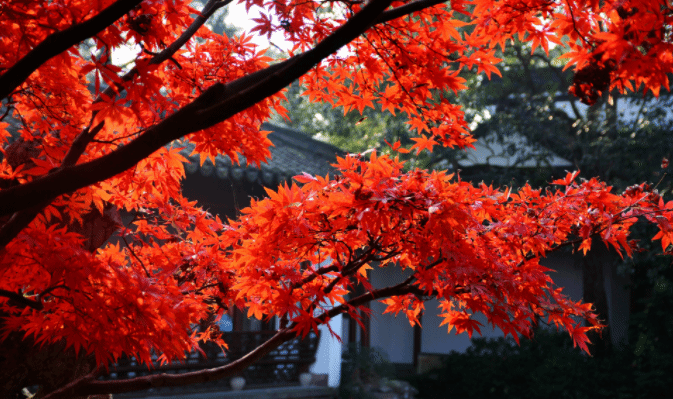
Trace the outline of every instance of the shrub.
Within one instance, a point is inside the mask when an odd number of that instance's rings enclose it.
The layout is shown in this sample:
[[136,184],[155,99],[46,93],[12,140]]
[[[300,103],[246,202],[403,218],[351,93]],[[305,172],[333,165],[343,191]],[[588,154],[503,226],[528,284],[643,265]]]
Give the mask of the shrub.
[[540,329],[533,340],[522,340],[520,347],[511,339],[500,338],[496,339],[476,338],[465,353],[451,353],[444,358],[443,367],[408,379],[419,391],[418,398],[440,398],[453,397],[462,399],[479,398],[517,399],[534,398],[582,399],[587,398],[628,398],[641,397],[634,392],[630,352],[624,349],[616,349],[608,356],[602,359],[590,358],[573,347],[566,334]]
[[364,347],[356,344],[350,344],[342,354],[342,376],[339,391],[339,398],[344,399],[350,399],[352,398],[363,399],[375,398],[370,392],[378,389],[382,380],[392,378],[396,372],[393,364],[389,362],[386,353],[375,348]]

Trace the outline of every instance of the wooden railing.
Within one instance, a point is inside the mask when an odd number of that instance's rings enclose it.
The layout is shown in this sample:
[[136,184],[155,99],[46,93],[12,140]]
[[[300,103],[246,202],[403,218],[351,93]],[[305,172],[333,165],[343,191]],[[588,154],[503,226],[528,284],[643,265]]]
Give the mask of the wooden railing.
[[[133,359],[125,358],[120,360],[102,379],[124,379],[144,375],[163,373],[181,373],[216,367],[223,365],[240,358],[263,343],[274,335],[275,331],[240,331],[223,333],[223,338],[229,348],[225,356],[217,345],[209,343],[200,346],[206,355],[196,352],[191,352],[185,361],[161,365],[157,362],[149,371],[146,365],[139,364]],[[307,371],[309,366],[314,363],[320,335],[311,332],[305,339],[295,338],[283,344],[268,354],[261,360],[249,367],[242,375],[246,380],[246,386],[277,386],[298,384],[300,373]]]

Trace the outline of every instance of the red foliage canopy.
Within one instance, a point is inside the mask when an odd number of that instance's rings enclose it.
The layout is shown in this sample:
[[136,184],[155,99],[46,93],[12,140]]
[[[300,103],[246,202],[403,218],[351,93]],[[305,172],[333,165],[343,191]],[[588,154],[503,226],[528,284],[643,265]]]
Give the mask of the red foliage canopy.
[[[359,110],[379,104],[386,112],[405,113],[418,136],[412,150],[432,149],[436,145],[466,147],[473,142],[459,106],[448,102],[444,93],[467,89],[459,71],[466,69],[498,74],[495,50],[516,38],[547,49],[551,45],[564,46],[567,65],[577,71],[572,91],[590,104],[609,89],[659,92],[673,68],[671,33],[673,11],[665,1],[501,1],[381,0],[363,1],[246,0],[245,5],[262,9],[255,30],[235,38],[213,33],[203,23],[232,0],[210,0],[198,11],[185,0],[58,0],[36,4],[20,0],[4,0],[0,6],[0,95],[4,111],[0,125],[0,143],[4,156],[0,168],[0,311],[3,315],[1,342],[17,331],[33,338],[36,345],[65,341],[69,347],[95,355],[97,365],[105,366],[126,352],[148,363],[153,350],[162,353],[165,360],[180,358],[201,339],[217,339],[211,330],[193,334],[191,326],[230,306],[246,307],[257,318],[279,317],[285,321],[279,334],[245,360],[207,375],[224,376],[242,368],[296,333],[303,334],[337,314],[350,312],[371,299],[383,299],[390,312],[404,312],[414,324],[426,298],[439,297],[445,324],[470,334],[480,326],[470,315],[481,312],[508,335],[528,335],[535,316],[543,316],[569,331],[576,343],[586,350],[586,330],[571,318],[577,315],[599,327],[590,305],[570,301],[555,287],[538,260],[550,251],[575,242],[585,252],[594,236],[630,255],[629,228],[640,215],[658,226],[664,252],[673,240],[673,206],[644,184],[617,195],[597,179],[578,183],[575,174],[555,183],[560,189],[541,191],[526,186],[517,192],[467,184],[440,172],[403,171],[401,163],[388,157],[340,158],[338,177],[296,177],[301,186],[284,187],[248,207],[240,219],[226,224],[181,196],[184,160],[177,151],[187,138],[204,158],[223,154],[259,165],[270,156],[268,139],[258,126],[274,111],[282,113],[282,89],[300,77],[310,99]],[[397,286],[374,290],[365,278],[368,269],[393,263],[412,270],[411,277]],[[286,60],[274,61],[252,43],[250,34],[266,35],[280,30],[294,47]],[[138,390],[142,383],[100,383],[87,376],[53,395]],[[111,64],[111,51],[125,44],[142,48],[130,66]],[[104,237],[86,235],[91,222],[107,225]],[[129,226],[119,226],[118,209],[136,215]],[[347,300],[346,295],[359,282],[369,293]],[[9,117],[19,121],[18,140],[11,143]],[[181,384],[195,379],[164,376],[163,383]],[[102,244],[117,229],[122,244]],[[144,379],[145,387],[159,380]]]

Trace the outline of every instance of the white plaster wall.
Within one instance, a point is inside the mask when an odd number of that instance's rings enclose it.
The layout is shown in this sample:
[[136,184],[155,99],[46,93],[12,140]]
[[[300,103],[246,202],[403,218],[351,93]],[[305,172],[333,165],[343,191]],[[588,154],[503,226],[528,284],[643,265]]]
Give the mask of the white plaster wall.
[[[316,356],[316,362],[310,368],[310,372],[316,374],[328,374],[328,386],[333,387],[338,387],[340,382],[341,363],[342,349],[342,345],[336,337],[332,335],[326,325],[320,325],[319,329],[321,333],[320,339]],[[334,332],[339,333],[343,330],[343,317],[340,315],[329,320],[329,325]]]

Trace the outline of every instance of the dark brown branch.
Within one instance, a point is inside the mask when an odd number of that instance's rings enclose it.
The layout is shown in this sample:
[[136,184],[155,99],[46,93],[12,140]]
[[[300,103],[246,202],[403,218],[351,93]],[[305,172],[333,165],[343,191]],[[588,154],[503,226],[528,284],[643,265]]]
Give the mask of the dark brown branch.
[[[379,17],[392,0],[374,0],[364,7],[360,12],[311,50],[226,84],[218,83],[213,85],[194,101],[151,128],[129,144],[93,161],[78,165],[69,166],[25,184],[0,191],[0,215],[10,214],[25,208],[42,204],[48,199],[97,183],[129,169],[161,147],[190,133],[210,127],[248,108],[258,102],[276,93],[307,72],[325,58],[366,31]],[[417,7],[428,7],[439,3],[438,0],[416,2],[413,7],[406,8],[407,12],[418,11]],[[0,236],[0,249],[16,235],[4,235]],[[397,12],[384,18],[398,17]]]
[[[112,394],[136,391],[159,387],[178,386],[207,382],[227,377],[243,371],[248,367],[285,342],[295,337],[296,333],[291,330],[297,325],[293,323],[288,327],[282,329],[271,338],[242,358],[226,365],[211,369],[181,374],[163,374],[146,376],[123,380],[109,381],[99,381],[90,376],[73,382],[66,386],[45,396],[43,399],[57,399],[98,394]],[[321,323],[325,323],[329,319],[346,312],[350,308],[359,306],[374,300],[397,295],[404,295],[410,293],[418,294],[418,288],[411,285],[415,277],[411,276],[402,282],[394,286],[372,291],[354,298],[322,314],[318,319]]]
[[319,62],[364,32],[372,22],[389,4],[391,0],[374,0],[336,31],[313,49],[284,61],[226,84],[218,83],[212,86],[196,99],[144,133],[130,143],[104,156],[86,163],[66,167],[23,185],[0,191],[0,214],[5,215],[43,203],[45,198],[52,198],[104,180],[129,169],[161,147],[188,134],[214,125],[248,108],[258,102],[276,93],[307,72]]
[[[51,202],[51,198],[47,198],[42,202],[33,207],[21,210],[15,213],[5,224],[0,226],[0,248],[2,248],[6,245],[37,216],[40,211]],[[103,126],[102,122],[91,130],[91,137],[101,130]]]
[[75,381],[62,388],[48,394],[42,399],[66,399],[83,396],[99,394],[112,394],[144,390],[152,388],[178,386],[201,383],[217,380],[243,371],[251,365],[261,359],[271,351],[295,336],[288,328],[278,332],[271,338],[243,357],[226,365],[211,369],[181,374],[163,374],[138,377],[124,380],[104,381],[95,380],[92,375]]
[[350,308],[360,306],[373,300],[384,298],[397,295],[403,295],[415,292],[415,288],[409,284],[414,280],[414,276],[412,275],[404,281],[394,286],[393,286],[371,291],[354,298],[341,305],[335,307],[324,313],[317,318],[319,321],[323,322],[345,312]]
[[390,4],[392,0],[374,0],[369,3],[357,14],[351,18],[342,26],[309,51],[230,83],[217,90],[223,90],[219,93],[210,93],[215,95],[216,102],[212,105],[205,109],[199,110],[196,114],[203,124],[198,130],[209,127],[242,111],[262,100],[276,93],[306,73],[320,62],[362,34],[373,25],[378,17]]
[[357,270],[372,259],[373,253],[371,249],[365,253],[356,260],[350,265],[344,268],[341,273],[326,286],[323,292],[326,295],[330,293],[338,283],[339,283],[350,276],[356,274]]
[[0,289],[0,296],[7,297],[10,301],[10,305],[14,306],[14,304],[19,305],[23,308],[28,307],[37,310],[43,310],[43,305],[41,301],[36,301],[26,297],[19,293],[14,292],[2,289]]
[[47,37],[0,77],[0,98],[5,98],[19,86],[37,69],[48,60],[84,40],[97,34],[112,24],[142,2],[142,0],[118,0],[95,16],[81,23],[72,26],[62,31],[56,32]]
[[[166,374],[152,375],[123,380],[109,381],[96,381],[93,376],[88,376],[73,382],[62,388],[46,395],[42,399],[64,399],[73,397],[100,394],[111,394],[129,392],[161,387],[178,386],[208,382],[226,377],[243,371],[248,367],[285,342],[295,337],[296,333],[291,330],[297,325],[292,322],[292,325],[277,332],[274,336],[242,358],[223,366],[211,369],[181,374]],[[359,296],[326,312],[317,318],[323,323],[339,314],[346,312],[348,308],[360,306],[370,301],[395,295],[402,295],[415,292],[414,288],[410,284],[415,277],[411,276],[401,283],[394,286],[372,291]]]
[[52,201],[52,197],[48,197],[48,199],[41,202],[36,205],[29,208],[25,208],[13,214],[7,222],[0,226],[0,249],[4,248],[16,236],[31,222],[40,211]]
[[332,272],[338,272],[340,268],[334,264],[326,267],[323,267],[317,270],[312,274],[306,277],[297,283],[293,284],[291,288],[297,288],[306,284],[312,281],[318,277]]
[[448,0],[419,0],[406,4],[402,6],[391,9],[382,13],[375,23],[376,24],[384,23],[410,14],[414,12],[423,10],[430,7],[440,4],[444,3]]
[[53,291],[60,288],[67,289],[68,289],[64,284],[60,284],[58,285],[52,286],[48,288],[42,292],[37,296],[40,300]]
[[144,271],[147,278],[151,278],[151,275],[148,270],[144,263],[138,256],[133,249],[129,244],[124,235],[121,236],[121,237],[125,244],[127,248],[135,259],[139,262],[141,266]]
[[[209,0],[206,4],[201,12],[194,20],[190,26],[170,45],[160,52],[154,55],[148,65],[158,65],[169,59],[193,36],[218,9],[228,4],[234,0]],[[103,122],[90,131],[87,129],[80,133],[71,146],[62,163],[62,167],[75,165],[85,150],[87,146],[96,135],[103,128]],[[99,102],[106,98],[112,98],[120,95],[124,88],[122,84],[116,91],[114,86],[108,86],[96,99],[94,103]],[[122,82],[130,82],[139,72],[136,66],[134,67],[121,78]],[[98,112],[94,112],[91,118],[92,122]]]
[[[228,4],[234,0],[210,0],[204,7],[201,13],[195,19],[188,29],[173,43],[150,60],[150,64],[159,64],[171,58],[198,30],[218,9]],[[45,206],[50,203],[52,199],[48,199],[32,208],[24,209],[14,214],[8,223],[0,227],[0,248],[2,248],[14,238],[22,229],[26,227]],[[75,165],[85,150],[87,146],[104,126],[104,121],[92,128],[86,128],[76,137],[58,170]],[[111,98],[115,95],[119,95],[121,91],[117,92],[110,86],[93,102],[100,102],[102,98]],[[121,78],[124,83],[133,79],[138,73],[138,69],[135,67]],[[91,116],[92,122],[97,112]]]

